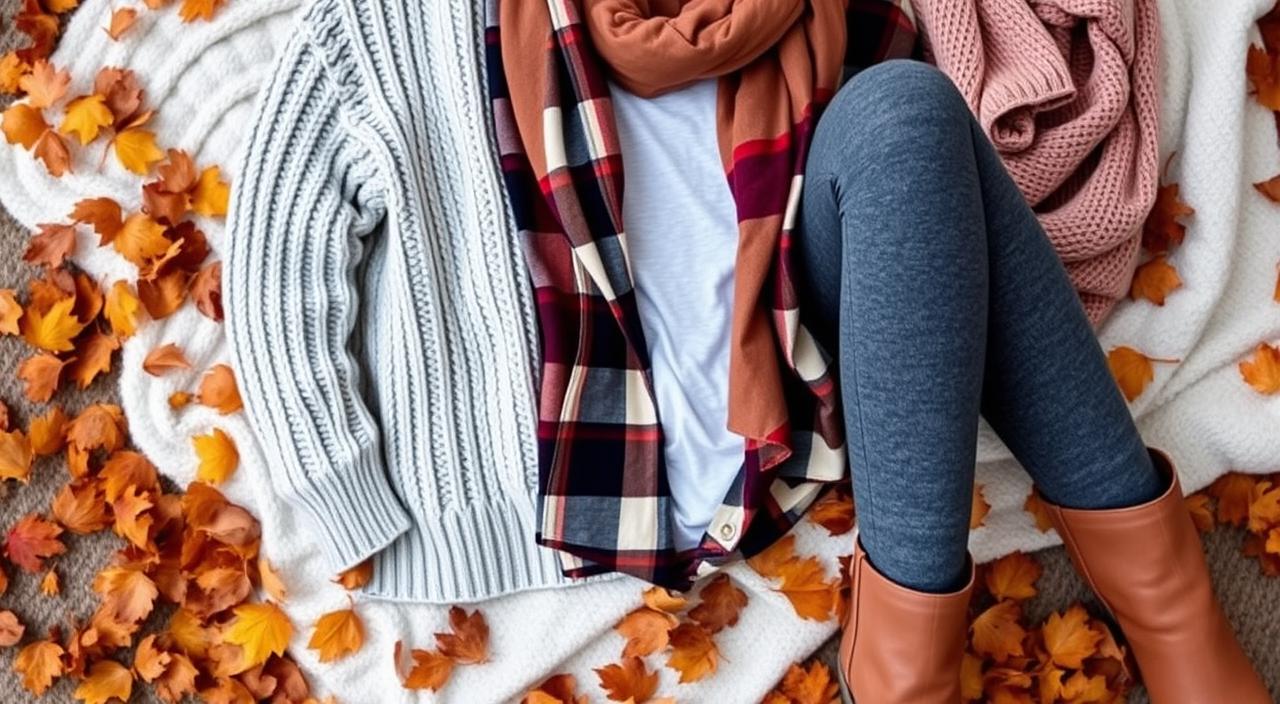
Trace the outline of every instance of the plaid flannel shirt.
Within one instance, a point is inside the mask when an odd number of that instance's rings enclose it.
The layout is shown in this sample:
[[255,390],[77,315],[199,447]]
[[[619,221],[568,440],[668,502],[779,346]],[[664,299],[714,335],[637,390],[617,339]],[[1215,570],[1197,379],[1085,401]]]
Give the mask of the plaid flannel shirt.
[[[757,152],[735,157],[732,193],[739,204],[784,203],[786,217],[770,282],[780,353],[784,355],[789,424],[762,442],[745,439],[743,463],[698,547],[682,551],[674,548],[662,431],[651,380],[648,354],[621,234],[622,164],[603,63],[593,54],[585,28],[577,20],[575,0],[504,0],[508,2],[549,2],[556,39],[546,48],[562,93],[544,112],[548,134],[556,134],[555,149],[548,148],[548,177],[537,180],[521,140],[511,107],[495,10],[486,29],[488,78],[504,178],[534,288],[541,353],[538,438],[539,470],[538,543],[558,550],[565,575],[579,577],[615,570],[682,591],[738,554],[750,558],[788,532],[827,485],[849,478],[831,356],[820,350],[796,350],[799,345],[817,346],[800,324],[787,258],[804,157],[819,108],[778,153]],[[918,54],[915,24],[907,0],[850,0],[845,76],[884,59]],[[787,173],[761,173],[759,181],[751,181],[766,162]],[[778,184],[784,192],[762,195],[759,184]]]

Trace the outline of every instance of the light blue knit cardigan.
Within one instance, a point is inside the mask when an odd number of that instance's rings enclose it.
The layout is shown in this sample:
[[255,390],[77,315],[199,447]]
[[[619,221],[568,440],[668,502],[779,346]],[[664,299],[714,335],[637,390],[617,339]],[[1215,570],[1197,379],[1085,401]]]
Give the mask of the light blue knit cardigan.
[[233,192],[223,286],[229,343],[248,417],[271,464],[271,488],[308,519],[335,573],[376,554],[369,596],[446,603],[472,601],[521,590],[581,583],[562,576],[556,552],[534,544],[536,517],[535,379],[539,353],[530,289],[501,184],[483,77],[485,0],[316,0],[306,7],[260,96]]

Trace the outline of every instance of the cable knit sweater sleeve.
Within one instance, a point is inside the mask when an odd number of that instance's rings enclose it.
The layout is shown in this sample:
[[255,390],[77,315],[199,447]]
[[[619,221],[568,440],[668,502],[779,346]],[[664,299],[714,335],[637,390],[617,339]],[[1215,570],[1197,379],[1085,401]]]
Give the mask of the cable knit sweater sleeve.
[[410,520],[386,474],[379,423],[359,394],[363,370],[347,346],[360,308],[356,276],[362,254],[377,235],[384,210],[379,175],[320,52],[303,29],[289,41],[261,95],[233,191],[224,290],[231,353],[249,417],[261,438],[275,491],[309,518],[334,570],[347,569],[382,549],[410,527]]

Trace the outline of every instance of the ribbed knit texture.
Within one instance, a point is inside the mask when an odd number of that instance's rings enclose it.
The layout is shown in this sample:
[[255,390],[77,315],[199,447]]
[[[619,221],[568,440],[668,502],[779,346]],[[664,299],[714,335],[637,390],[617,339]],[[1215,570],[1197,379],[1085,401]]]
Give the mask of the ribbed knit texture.
[[[1124,344],[1182,362],[1156,365],[1154,380],[1131,405],[1146,440],[1176,456],[1186,491],[1198,490],[1228,471],[1268,473],[1280,465],[1280,396],[1258,394],[1241,380],[1237,366],[1261,340],[1280,340],[1280,307],[1271,303],[1280,251],[1280,209],[1250,186],[1274,175],[1279,157],[1273,115],[1243,90],[1241,71],[1249,41],[1258,42],[1255,19],[1272,8],[1273,0],[1218,4],[1192,0],[1159,0],[1162,29],[1162,156],[1176,154],[1166,176],[1196,208],[1185,241],[1170,257],[1187,283],[1160,307],[1141,301],[1121,301],[1098,334],[1105,349]],[[229,361],[223,327],[187,305],[166,319],[149,321],[125,341],[118,361],[119,391],[133,441],[178,486],[195,479],[198,463],[189,438],[220,426],[235,438],[242,466],[220,489],[261,519],[264,552],[290,589],[285,607],[295,627],[290,649],[321,696],[333,694],[342,702],[402,704],[442,701],[484,704],[514,702],[553,673],[572,673],[592,700],[601,700],[594,669],[616,661],[626,641],[612,626],[641,602],[642,582],[628,577],[567,589],[534,590],[482,603],[491,631],[491,662],[455,669],[446,688],[438,694],[401,689],[392,653],[396,642],[429,648],[435,632],[448,630],[448,606],[361,598],[355,602],[367,636],[361,650],[325,664],[306,644],[320,615],[349,607],[348,593],[336,584],[303,513],[280,499],[267,479],[279,459],[264,455],[242,412],[225,416],[197,403],[176,410],[167,403],[172,392],[194,388],[209,365]],[[295,33],[294,0],[235,0],[222,7],[213,22],[181,23],[174,6],[146,13],[119,42],[102,32],[115,3],[108,0],[83,0],[69,22],[53,63],[72,70],[71,95],[91,92],[93,75],[104,64],[138,69],[160,144],[192,150],[199,164],[224,164],[234,191],[241,183],[236,154],[247,139],[253,99],[271,77],[272,59]],[[777,587],[740,562],[725,569],[749,597],[738,624],[715,635],[721,659],[714,676],[682,685],[660,654],[647,659],[659,678],[658,693],[685,702],[759,702],[792,662],[803,659],[835,631],[835,622],[801,619]],[[135,210],[142,180],[93,148],[75,151],[75,171],[57,179],[18,145],[0,144],[0,203],[26,227],[62,220],[82,198],[109,195]],[[979,436],[978,480],[992,509],[969,543],[979,561],[1059,543],[1055,533],[1040,533],[1022,508],[1030,481],[985,424]],[[136,268],[86,230],[72,259],[99,282],[136,276]],[[852,543],[852,534],[833,536],[808,520],[796,527],[798,554],[818,556],[830,578]],[[149,351],[171,342],[181,346],[194,367],[154,377],[141,366]],[[226,251],[223,219],[199,220],[218,258]],[[438,10],[416,8],[434,21]]]
[[1034,209],[1064,263],[1095,328],[1128,293],[1138,255],[1142,225],[1154,201],[1158,177],[1157,148],[1159,25],[1155,0],[913,0],[933,61],[956,82],[1027,200]]
[[472,601],[520,590],[566,584],[554,552],[534,543],[537,466],[533,443],[536,330],[527,281],[499,186],[482,72],[483,4],[471,1],[352,3],[324,0],[308,7],[280,56],[258,104],[231,203],[223,288],[230,349],[249,417],[272,464],[271,479],[276,491],[308,518],[335,572],[376,555],[374,577],[365,592],[388,598],[442,602]]

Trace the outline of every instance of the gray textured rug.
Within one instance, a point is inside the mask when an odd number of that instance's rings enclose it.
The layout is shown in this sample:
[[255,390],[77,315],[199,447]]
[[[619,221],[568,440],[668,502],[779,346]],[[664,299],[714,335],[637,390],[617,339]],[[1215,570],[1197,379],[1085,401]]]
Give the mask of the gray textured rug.
[[[1238,530],[1219,528],[1205,539],[1219,595],[1250,656],[1271,686],[1273,697],[1280,698],[1280,579],[1265,578],[1255,561],[1240,554],[1242,535]],[[97,605],[97,597],[89,588],[92,578],[121,542],[108,532],[86,537],[71,535],[65,538],[69,551],[54,562],[64,589],[58,597],[45,597],[39,594],[39,577],[9,568],[10,588],[0,599],[0,608],[13,610],[28,627],[26,639],[42,637],[50,626],[66,623],[68,618],[86,619]],[[0,530],[7,530],[18,518],[32,511],[46,512],[54,495],[68,478],[61,456],[38,461],[28,486],[9,481],[0,485]],[[1102,613],[1059,547],[1036,554],[1044,567],[1039,596],[1027,604],[1027,617],[1035,624],[1051,611],[1063,609],[1075,601],[1085,601],[1094,613]],[[0,398],[9,406],[14,424],[25,428],[30,418],[44,412],[46,406],[27,403],[13,371],[31,350],[19,339],[0,336]],[[29,234],[0,209],[0,288],[23,288],[34,271],[20,259]],[[115,374],[98,379],[88,390],[63,389],[55,399],[70,413],[94,402],[118,400]],[[11,667],[16,648],[0,649],[0,703],[31,702]],[[11,20],[20,0],[0,0],[0,53],[25,40],[14,35]],[[73,685],[65,678],[42,699],[49,702],[72,702]],[[139,686],[133,700],[139,702],[157,701],[146,686]],[[833,638],[818,654],[833,665],[836,642]],[[1143,692],[1136,692],[1129,701],[1147,702]],[[1187,652],[1188,661],[1204,657],[1205,653]]]

